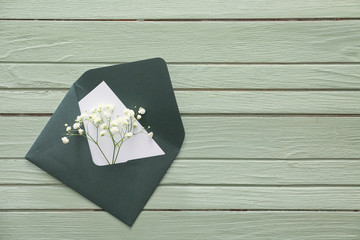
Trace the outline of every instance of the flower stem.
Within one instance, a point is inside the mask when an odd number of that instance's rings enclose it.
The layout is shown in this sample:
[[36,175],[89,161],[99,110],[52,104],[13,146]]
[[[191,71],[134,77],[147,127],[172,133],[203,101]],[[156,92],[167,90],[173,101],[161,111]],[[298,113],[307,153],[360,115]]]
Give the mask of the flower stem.
[[98,144],[99,143],[95,143],[99,149],[106,160],[109,165],[111,165],[107,158]]
[[89,139],[98,147],[105,159],[108,163],[110,165],[111,165],[106,156],[99,145],[91,136],[92,135],[86,134],[86,136],[83,136]]
[[116,158],[114,158],[115,156],[116,146],[114,138],[112,134],[110,134],[113,144],[114,145],[113,148],[112,163],[113,164],[115,164]]
[[[121,142],[119,146],[118,145],[118,150],[116,155],[116,159],[115,157],[116,160],[118,156],[122,145],[124,141],[124,137],[120,140]],[[117,145],[120,143],[118,142],[116,145]]]

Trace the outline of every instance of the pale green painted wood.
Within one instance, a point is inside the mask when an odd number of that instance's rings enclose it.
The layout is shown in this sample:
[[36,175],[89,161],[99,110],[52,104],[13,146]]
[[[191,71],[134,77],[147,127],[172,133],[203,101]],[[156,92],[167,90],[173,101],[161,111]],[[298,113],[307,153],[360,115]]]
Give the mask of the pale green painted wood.
[[334,1],[326,0],[311,1],[311,0],[300,1],[278,0],[280,1],[260,0],[232,0],[224,1],[218,0],[208,1],[202,0],[194,2],[189,0],[175,1],[167,1],[155,0],[149,1],[143,0],[129,1],[131,0],[120,1],[112,0],[98,1],[94,0],[88,1],[74,1],[70,0],[58,1],[53,0],[49,1],[23,0],[1,0],[0,18],[63,19],[172,19],[184,19],[219,18],[223,19],[230,18],[315,18],[324,17],[341,18],[360,17],[359,11],[360,3],[355,0]]
[[277,240],[281,239],[332,240],[358,240],[360,236],[359,226],[360,222],[360,212],[276,212],[272,211],[240,212],[224,212],[220,211],[192,212],[185,211],[177,212],[154,212],[144,211],[131,229],[126,226],[106,212],[0,212],[0,237],[7,240],[70,239],[89,240],[108,239],[114,239],[173,240],[195,239],[200,240],[237,240],[241,239],[248,240]]
[[[273,91],[266,92],[252,91],[177,91],[175,93],[180,111],[182,113],[282,113],[310,113],[333,114],[356,114],[360,113],[360,91],[314,92]],[[46,90],[41,91],[37,90],[2,90],[0,97],[0,113],[53,113],[67,92],[67,90],[56,91]]]
[[[239,89],[346,89],[360,89],[360,66],[355,64],[339,65],[261,65],[257,64],[253,65],[231,65],[223,64],[219,65],[199,64],[168,64],[170,74],[172,82],[174,88],[198,88],[202,89],[213,88],[217,89],[222,88],[230,89],[234,88]],[[39,89],[48,88],[69,88],[87,69],[97,68],[112,65],[110,64],[40,64],[2,63],[0,66],[0,88],[35,88]]]
[[[188,185],[192,184],[201,185],[280,185],[360,185],[360,161],[342,159],[330,160],[259,160],[233,159],[229,160],[215,159],[211,160],[199,159],[177,159],[168,171],[161,183],[163,185],[170,185],[179,184]],[[24,159],[2,159],[0,162],[0,184],[61,184],[60,182],[41,169]]]
[[[291,158],[358,158],[360,154],[360,137],[359,119],[355,117],[270,117],[228,117],[220,116],[204,117],[182,116],[186,132],[185,141],[179,155],[180,158],[276,158],[286,159]],[[0,117],[0,125],[4,127],[0,136],[0,157],[4,158],[17,157],[23,157],[43,128],[49,118],[45,117]]]
[[[0,0],[0,18],[99,19],[123,18],[142,19],[146,18],[213,19],[228,18],[291,18],[291,21],[166,22],[40,21],[0,21],[0,88],[11,88],[0,92],[0,113],[27,113],[52,112],[65,92],[55,89],[68,88],[85,70],[94,67],[159,56],[168,61],[175,88],[253,89],[297,89],[302,91],[258,91],[176,91],[182,113],[359,113],[358,91],[323,91],[327,89],[359,90],[359,49],[360,29],[359,21],[321,21],[299,22],[292,18],[359,18],[359,2],[352,0],[338,2],[327,0],[297,2],[282,0],[276,2],[264,1],[200,1],[195,4],[188,1],[101,1],[18,1]],[[139,218],[132,230],[106,212],[90,211],[97,207],[23,159],[0,159],[0,239],[247,239],[360,239],[360,214],[344,210],[360,210],[359,164],[360,134],[358,117],[292,117],[288,116],[226,117],[220,115],[204,117],[187,116],[183,118],[187,133],[184,146],[177,160]],[[0,158],[23,157],[43,127],[48,117],[0,117],[0,124],[3,128],[0,138]],[[252,209],[248,212],[228,211],[231,209]],[[197,211],[176,211],[180,209],[193,209]],[[288,63],[310,63],[299,65],[288,65]],[[335,63],[330,66],[316,63]],[[317,88],[320,92],[306,92]],[[52,91],[39,91],[48,88]]]
[[[202,186],[160,186],[156,190],[145,207],[147,209],[254,209],[258,210],[265,209],[319,209],[326,210],[335,209],[360,210],[360,187],[268,187]],[[0,186],[0,209],[98,209],[100,208],[68,187],[62,186]]]
[[304,62],[359,62],[360,58],[358,40],[360,36],[360,25],[358,21],[298,21],[292,22],[286,21],[278,22],[264,21],[251,22],[247,21],[243,22],[141,22],[87,21],[83,22],[77,21],[0,21],[1,37],[0,61],[35,62],[124,62],[160,56],[169,62]]

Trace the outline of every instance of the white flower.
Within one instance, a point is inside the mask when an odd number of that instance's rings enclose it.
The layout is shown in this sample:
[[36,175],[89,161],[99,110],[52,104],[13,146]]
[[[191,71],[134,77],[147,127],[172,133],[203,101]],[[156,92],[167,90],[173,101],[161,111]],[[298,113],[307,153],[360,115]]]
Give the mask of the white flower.
[[78,131],[81,136],[84,132],[84,130],[80,128]]
[[106,118],[110,118],[111,117],[111,113],[107,111],[103,113],[104,117]]
[[114,127],[118,125],[118,122],[116,120],[112,120],[114,121],[111,121],[110,125]]
[[122,111],[126,114],[128,114],[130,110],[131,109],[126,108]]
[[131,110],[128,112],[128,116],[133,117],[134,117],[135,113],[133,110]]
[[101,126],[102,129],[107,129],[108,128],[106,123],[103,123]]
[[120,130],[116,127],[112,127],[110,130],[111,133],[114,134],[118,132]]
[[71,127],[69,125],[66,129],[67,132],[71,131]]
[[138,111],[138,113],[143,115],[144,113],[145,115],[145,111],[146,112],[144,108],[140,107]]
[[96,116],[95,115],[92,119],[93,123],[98,124],[101,122],[101,118],[100,118]]
[[64,144],[66,144],[70,141],[69,140],[67,137],[64,137],[62,138],[61,139]]
[[65,127],[68,127],[68,124],[64,124]]
[[133,123],[133,127],[136,128],[138,126],[137,123]]
[[130,132],[129,132],[124,135],[129,138],[133,135],[131,132]]
[[79,122],[80,123],[87,119],[88,116],[85,112],[83,115],[82,113],[79,117],[78,115],[76,119],[75,122]]
[[148,133],[148,136],[152,138],[153,136],[153,132],[149,132],[151,133]]
[[88,118],[88,114],[86,113],[84,113],[79,116],[83,119],[84,119]]
[[76,129],[80,128],[80,123],[74,123],[73,126],[74,129]]
[[102,130],[100,133],[101,136],[105,136],[106,132],[107,131]]
[[136,119],[137,117],[137,120],[139,120],[143,117],[141,115],[137,115]]
[[123,126],[127,125],[128,123],[129,117],[127,116],[122,116],[124,117],[120,117],[116,119],[116,121],[117,123],[122,125]]

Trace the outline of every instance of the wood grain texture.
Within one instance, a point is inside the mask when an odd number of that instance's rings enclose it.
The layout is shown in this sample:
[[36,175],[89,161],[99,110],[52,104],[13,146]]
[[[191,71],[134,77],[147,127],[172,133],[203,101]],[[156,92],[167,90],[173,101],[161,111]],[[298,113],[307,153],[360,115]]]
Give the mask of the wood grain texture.
[[[215,116],[211,117],[187,117],[182,117],[186,131],[185,141],[178,157],[183,158],[277,158],[281,159],[296,158],[358,158],[360,154],[360,131],[358,118],[354,117],[236,117]],[[45,117],[0,117],[0,125],[5,126],[0,137],[0,158],[23,157],[37,137],[49,118]]]
[[[233,65],[223,64],[219,65],[203,64],[168,64],[170,74],[172,82],[174,88],[219,89],[360,89],[360,66],[355,64],[339,65],[311,65],[307,64],[301,65],[263,65],[259,64],[249,65]],[[24,89],[29,88],[43,89],[50,88],[69,88],[86,70],[96,68],[112,65],[113,64],[68,64],[64,63],[60,64],[42,64],[0,63],[0,88],[20,88]]]
[[[175,93],[180,111],[182,113],[231,113],[235,114],[246,113],[298,113],[345,114],[360,114],[360,91],[316,92],[294,92],[284,91],[280,92],[238,91],[177,91]],[[67,91],[63,90],[59,91],[40,90],[18,90],[6,91],[2,90],[0,97],[0,113],[53,113],[65,95]]]
[[[160,1],[128,0],[80,1],[28,0],[0,0],[0,124],[3,128],[0,137],[0,239],[140,239],[173,240],[304,239],[336,240],[360,239],[360,132],[358,115],[360,111],[360,44],[360,2],[356,0],[335,1],[329,0],[280,1],[260,0]],[[50,117],[38,115],[53,112],[69,87],[85,71],[92,68],[161,56],[167,61],[186,130],[186,138],[181,152],[132,228],[128,227],[92,203],[27,161],[23,157]],[[325,116],[311,114],[335,114]]]
[[321,21],[317,22],[299,21],[291,22],[287,21],[279,22],[266,21],[262,22],[145,22],[86,21],[82,22],[78,21],[0,21],[1,37],[0,61],[31,62],[123,62],[160,56],[169,62],[264,62],[268,63],[279,62],[289,62],[293,63],[306,62],[360,62],[360,46],[357,41],[360,37],[360,25],[358,21]]
[[[254,209],[258,210],[265,209],[319,209],[326,210],[335,209],[360,210],[360,187],[252,187],[200,186],[160,186],[156,190],[144,209]],[[64,186],[0,186],[0,209],[99,209],[96,205],[69,188]]]
[[[331,160],[259,160],[234,159],[228,160],[215,159],[211,160],[199,159],[177,159],[168,171],[161,183],[163,185],[249,185],[335,185],[360,185],[360,161],[343,159]],[[24,159],[2,159],[0,162],[0,184],[61,184],[60,182],[36,166]]]
[[165,19],[193,19],[210,18],[214,19],[219,18],[223,19],[230,18],[315,18],[324,17],[341,18],[360,17],[359,11],[360,5],[358,1],[354,0],[345,0],[340,2],[328,0],[320,0],[316,1],[306,0],[301,2],[285,0],[273,1],[267,0],[263,1],[259,0],[244,0],[238,1],[234,0],[226,1],[217,0],[207,1],[203,0],[197,1],[195,5],[191,0],[175,1],[166,1],[156,0],[150,1],[143,0],[129,1],[130,0],[122,1],[108,0],[99,2],[94,0],[88,1],[73,1],[69,0],[59,1],[52,0],[48,1],[43,0],[39,1],[33,0],[28,1],[20,0],[13,1],[9,0],[1,0],[0,18],[61,19]]
[[119,235],[124,239],[165,240],[171,239],[178,240],[190,239],[207,240],[233,240],[244,239],[261,240],[265,239],[272,240],[284,239],[349,240],[358,240],[360,236],[359,226],[360,222],[360,212],[276,212],[272,211],[262,212],[213,212],[209,211],[205,212],[150,212],[144,211],[140,216],[132,228],[129,228],[116,219],[105,212],[0,212],[0,237],[7,240],[70,239],[85,239],[94,240],[101,239],[105,236],[109,239],[119,239]]

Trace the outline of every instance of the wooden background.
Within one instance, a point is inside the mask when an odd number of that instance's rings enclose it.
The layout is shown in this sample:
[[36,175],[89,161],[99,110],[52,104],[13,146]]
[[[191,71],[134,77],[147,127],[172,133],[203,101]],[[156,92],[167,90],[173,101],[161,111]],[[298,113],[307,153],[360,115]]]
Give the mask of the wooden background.
[[[0,207],[0,239],[152,239],[156,240],[201,239],[360,239],[360,0],[305,0],[301,1],[239,0],[220,1],[208,0],[189,1],[161,0],[50,1],[40,0],[0,0]],[[167,61],[187,134],[180,154],[132,228],[128,227],[27,161],[23,157],[73,82],[87,69],[148,58],[162,57]]]

